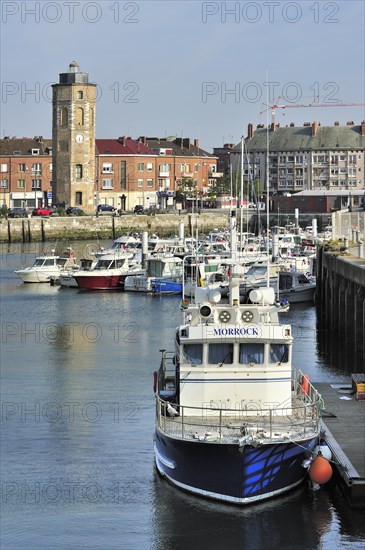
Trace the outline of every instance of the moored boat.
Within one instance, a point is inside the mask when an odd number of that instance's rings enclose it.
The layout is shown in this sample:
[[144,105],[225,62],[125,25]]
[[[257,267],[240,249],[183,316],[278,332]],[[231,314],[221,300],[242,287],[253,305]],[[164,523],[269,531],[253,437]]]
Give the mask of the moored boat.
[[61,256],[55,254],[53,249],[52,254],[40,256],[36,258],[33,265],[28,267],[22,268],[13,272],[25,283],[49,283],[53,279],[59,279],[60,273],[75,267],[75,259],[73,250],[69,247]]
[[84,271],[74,274],[74,277],[78,285],[79,289],[88,290],[123,290],[126,277],[133,272],[142,273],[143,271],[139,266],[135,266],[132,268],[129,264],[130,255],[123,253],[100,256],[94,268],[89,271]]
[[275,291],[269,287],[251,291],[250,298],[252,303],[241,305],[239,298],[239,279],[234,277],[230,281],[230,304],[220,302],[220,292],[197,287],[194,302],[182,301],[183,322],[175,331],[175,352],[162,351],[161,367],[154,375],[154,387],[156,398],[155,459],[158,472],[174,485],[195,494],[226,502],[244,505],[281,494],[300,484],[307,474],[306,464],[319,440],[321,397],[303,374],[292,369],[292,349],[293,341],[290,325],[279,323],[279,315],[284,308],[275,302]]

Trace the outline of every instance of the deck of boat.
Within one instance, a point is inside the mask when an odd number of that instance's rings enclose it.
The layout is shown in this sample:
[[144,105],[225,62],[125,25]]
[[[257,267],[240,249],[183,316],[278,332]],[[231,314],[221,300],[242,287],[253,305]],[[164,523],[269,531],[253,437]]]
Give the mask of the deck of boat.
[[180,407],[178,416],[170,416],[164,412],[162,405],[159,417],[159,427],[171,437],[187,440],[206,441],[221,443],[236,443],[258,445],[262,444],[296,441],[313,437],[318,432],[319,420],[317,408],[311,404],[305,404],[301,401],[294,399],[291,407],[281,411],[280,415],[275,409],[262,411],[246,411],[202,410],[199,416],[184,414],[184,409]]

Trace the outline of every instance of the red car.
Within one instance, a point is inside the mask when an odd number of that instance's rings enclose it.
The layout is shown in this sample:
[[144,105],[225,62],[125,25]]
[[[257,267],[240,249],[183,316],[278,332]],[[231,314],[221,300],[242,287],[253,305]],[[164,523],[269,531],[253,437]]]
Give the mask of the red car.
[[52,209],[45,207],[40,207],[35,209],[34,209],[32,213],[33,216],[49,216],[53,213],[53,209]]

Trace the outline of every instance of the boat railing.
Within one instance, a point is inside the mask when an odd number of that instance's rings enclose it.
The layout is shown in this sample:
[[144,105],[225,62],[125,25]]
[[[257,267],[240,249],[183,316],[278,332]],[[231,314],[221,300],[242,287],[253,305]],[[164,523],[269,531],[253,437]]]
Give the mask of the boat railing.
[[267,408],[250,403],[247,407],[228,408],[210,403],[201,407],[184,406],[157,396],[156,407],[157,424],[160,430],[173,438],[199,441],[203,440],[218,443],[236,442],[248,444],[262,444],[311,438],[317,433],[320,427],[320,415],[323,404],[322,398],[304,375],[299,371],[293,382],[293,399],[288,406]]

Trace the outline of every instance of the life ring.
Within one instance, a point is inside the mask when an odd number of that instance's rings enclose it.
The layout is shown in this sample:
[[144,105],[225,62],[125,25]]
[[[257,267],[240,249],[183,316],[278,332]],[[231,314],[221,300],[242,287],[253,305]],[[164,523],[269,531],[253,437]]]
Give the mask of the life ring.
[[154,393],[156,393],[157,387],[157,373],[158,375],[157,371],[154,371],[153,374],[153,389]]

